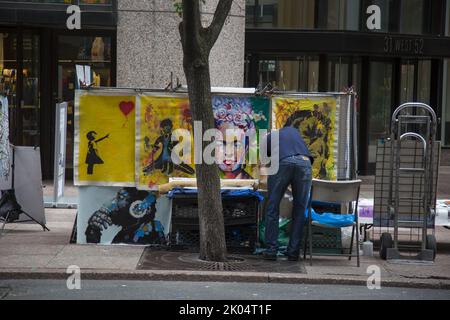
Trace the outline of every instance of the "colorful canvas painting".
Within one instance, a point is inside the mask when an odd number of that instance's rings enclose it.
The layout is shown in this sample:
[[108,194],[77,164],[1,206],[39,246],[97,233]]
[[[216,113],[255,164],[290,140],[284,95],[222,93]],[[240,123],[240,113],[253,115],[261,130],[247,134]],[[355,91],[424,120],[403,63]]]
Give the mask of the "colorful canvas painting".
[[278,129],[282,128],[286,125],[291,125],[298,129],[301,133],[314,159],[313,170],[313,177],[317,179],[332,180],[336,180],[337,175],[336,171],[337,165],[336,157],[335,153],[337,149],[336,144],[338,140],[336,127],[337,125],[337,105],[336,98],[332,97],[315,97],[311,96],[307,97],[274,97],[272,103],[272,114],[273,128]]
[[9,116],[8,99],[5,97],[0,95],[0,178],[5,179],[9,178],[11,162],[10,161],[10,152],[9,129]]
[[[214,95],[212,101],[216,128],[220,130],[226,141],[227,130],[241,129],[241,135],[234,137],[236,140],[232,149],[224,147],[223,163],[219,163],[219,167],[222,179],[253,179],[259,176],[257,163],[251,163],[251,159],[258,159],[258,142],[260,129],[269,129],[269,118],[270,100],[263,97],[243,96],[230,96]],[[250,133],[253,131],[256,135],[256,139],[250,139]]]
[[135,181],[135,121],[136,100],[134,96],[103,95],[80,93],[76,100],[75,133],[75,185],[117,186],[135,186]]
[[178,143],[177,141],[172,141],[173,132],[178,129],[183,129],[190,132],[191,140],[191,147],[193,144],[193,129],[192,118],[187,97],[183,96],[158,96],[144,96],[140,97],[139,124],[139,128],[137,144],[137,159],[136,174],[138,181],[138,187],[148,189],[157,189],[158,185],[164,184],[169,182],[169,177],[182,177],[195,178],[195,167],[193,159],[194,152],[194,148],[192,147],[190,161],[176,164],[172,160],[172,151]]

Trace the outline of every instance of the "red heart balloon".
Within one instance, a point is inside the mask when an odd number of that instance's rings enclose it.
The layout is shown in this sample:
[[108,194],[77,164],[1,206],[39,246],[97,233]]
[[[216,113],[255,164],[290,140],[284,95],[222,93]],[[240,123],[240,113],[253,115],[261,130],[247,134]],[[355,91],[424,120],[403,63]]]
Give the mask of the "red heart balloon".
[[126,116],[127,116],[133,111],[134,107],[135,107],[133,102],[129,101],[130,102],[127,102],[124,101],[119,104],[119,107],[122,113]]

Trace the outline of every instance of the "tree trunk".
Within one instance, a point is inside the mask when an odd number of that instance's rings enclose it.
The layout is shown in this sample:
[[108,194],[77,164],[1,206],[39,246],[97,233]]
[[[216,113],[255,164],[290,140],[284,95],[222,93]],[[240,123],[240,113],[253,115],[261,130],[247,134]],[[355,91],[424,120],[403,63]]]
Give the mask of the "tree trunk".
[[[222,28],[231,7],[232,0],[220,0],[211,25],[207,28],[202,28],[199,5],[199,0],[183,0],[183,20],[180,26],[180,32],[184,55],[183,60],[183,65],[187,81],[190,103],[193,120],[202,122],[202,137],[206,130],[215,128],[215,122],[212,107],[209,62],[210,52]],[[220,186],[219,169],[217,164],[208,165],[203,163],[196,165],[196,172],[198,192],[198,203],[200,227],[200,259],[204,260],[221,262],[226,260],[227,253],[226,248],[224,222]],[[204,149],[208,143],[203,141],[202,154]]]
[[[226,250],[224,224],[220,185],[219,170],[217,164],[209,165],[203,163],[196,165],[196,172],[198,192],[198,201],[200,228],[200,259],[211,261],[225,261],[226,257]],[[202,124],[202,138],[204,132],[209,129],[215,128],[214,119],[212,108],[210,78],[209,67],[207,63],[196,67],[196,63],[185,57],[185,70],[189,92],[189,98],[194,122],[199,120]],[[202,60],[208,60],[208,57],[202,57]],[[202,148],[204,150],[205,142]]]

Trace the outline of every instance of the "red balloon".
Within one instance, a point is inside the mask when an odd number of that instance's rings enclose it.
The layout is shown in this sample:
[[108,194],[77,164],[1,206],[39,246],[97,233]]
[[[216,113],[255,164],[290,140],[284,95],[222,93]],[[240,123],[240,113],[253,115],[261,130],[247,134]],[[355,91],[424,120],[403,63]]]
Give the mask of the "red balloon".
[[133,111],[135,107],[133,102],[129,101],[130,102],[127,102],[124,101],[119,104],[119,107],[122,113],[126,116],[127,116]]

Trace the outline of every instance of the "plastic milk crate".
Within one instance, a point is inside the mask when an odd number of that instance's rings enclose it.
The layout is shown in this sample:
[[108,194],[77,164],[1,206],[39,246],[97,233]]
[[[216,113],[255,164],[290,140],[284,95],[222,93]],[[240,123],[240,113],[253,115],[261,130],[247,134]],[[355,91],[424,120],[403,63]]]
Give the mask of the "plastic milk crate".
[[[313,252],[319,253],[338,254],[342,253],[343,250],[341,236],[341,229],[337,228],[325,228],[316,226],[312,226],[312,231],[313,237],[312,241],[313,245]],[[313,202],[313,206],[314,210],[318,213],[322,213],[326,212],[333,213],[339,213],[341,209],[340,205],[336,204],[317,202]],[[307,231],[307,224],[305,227],[303,234],[302,244],[301,248],[304,248],[304,240],[309,241],[305,239]]]
[[[257,239],[257,221],[259,204],[257,198],[253,197],[233,197],[231,198],[223,198],[222,200],[225,228],[225,233],[227,248],[229,252],[242,252],[251,253],[254,251]],[[173,197],[172,204],[172,219],[170,237],[170,245],[172,249],[197,249],[199,246],[199,225],[197,195],[177,195]]]

